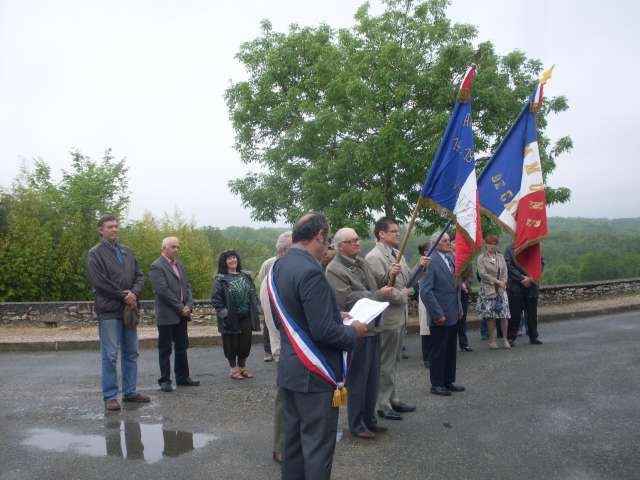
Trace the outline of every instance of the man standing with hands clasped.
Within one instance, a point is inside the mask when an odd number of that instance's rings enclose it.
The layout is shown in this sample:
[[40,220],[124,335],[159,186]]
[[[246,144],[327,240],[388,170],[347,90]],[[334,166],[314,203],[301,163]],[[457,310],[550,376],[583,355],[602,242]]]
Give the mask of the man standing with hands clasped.
[[[436,247],[437,251],[432,255],[430,265],[420,283],[420,296],[427,309],[430,321],[430,330],[432,338],[432,348],[430,360],[430,371],[431,393],[436,395],[449,396],[454,392],[463,392],[465,388],[454,383],[456,378],[456,362],[457,324],[463,313],[460,297],[460,289],[456,284],[454,263],[450,255],[451,251],[451,244],[449,236],[446,232],[441,238]],[[432,244],[438,240],[439,234],[434,234],[431,239]]]
[[188,343],[187,322],[191,320],[191,315],[193,307],[193,298],[187,275],[183,265],[177,259],[180,249],[180,243],[177,237],[167,237],[162,242],[162,254],[152,263],[149,273],[155,296],[155,309],[158,332],[158,343],[159,363],[161,376],[158,381],[162,392],[172,392],[170,361],[172,342],[175,346],[174,368],[177,386],[199,386],[200,382],[190,378],[187,355]]
[[144,278],[131,249],[117,243],[118,233],[118,219],[112,215],[102,216],[98,223],[98,231],[102,240],[88,251],[87,268],[88,280],[95,293],[94,310],[98,318],[102,366],[102,390],[106,410],[117,411],[121,408],[117,399],[118,391],[117,360],[121,348],[122,392],[124,402],[147,403],[151,398],[136,391],[137,375],[138,339],[135,325],[125,326],[125,308],[130,316],[138,312],[138,298],[143,288]]
[[330,478],[336,441],[338,414],[337,404],[342,403],[339,390],[344,380],[343,351],[351,350],[366,331],[366,325],[357,321],[345,326],[332,289],[325,277],[320,262],[328,245],[329,227],[325,217],[318,213],[308,213],[297,222],[292,231],[292,246],[285,255],[276,261],[267,278],[271,307],[281,333],[281,352],[278,367],[277,384],[282,391],[285,435],[282,468],[282,480],[324,480]]

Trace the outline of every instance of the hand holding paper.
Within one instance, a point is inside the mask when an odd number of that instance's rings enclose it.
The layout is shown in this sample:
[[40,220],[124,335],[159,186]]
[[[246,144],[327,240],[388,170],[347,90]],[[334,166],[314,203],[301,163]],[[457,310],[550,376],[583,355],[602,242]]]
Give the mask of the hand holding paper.
[[384,311],[389,306],[389,302],[380,302],[365,298],[358,300],[349,313],[351,317],[342,321],[346,325],[350,325],[355,319],[363,323],[368,324]]

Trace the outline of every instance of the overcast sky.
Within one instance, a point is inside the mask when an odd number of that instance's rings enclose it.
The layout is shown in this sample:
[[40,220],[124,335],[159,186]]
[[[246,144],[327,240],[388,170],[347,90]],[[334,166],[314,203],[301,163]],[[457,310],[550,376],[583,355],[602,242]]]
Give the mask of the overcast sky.
[[[315,26],[324,21],[333,27],[350,27],[360,0],[303,1],[299,0],[114,0],[106,1],[83,0],[0,0],[0,185],[8,189],[24,160],[29,165],[35,156],[46,160],[56,176],[70,164],[70,150],[77,149],[97,161],[109,146],[117,158],[127,158],[132,198],[129,218],[138,219],[146,209],[157,215],[178,209],[202,226],[256,225],[227,187],[228,180],[242,176],[247,169],[233,148],[234,136],[222,94],[231,82],[246,79],[245,73],[234,57],[243,41],[254,39],[259,33],[259,22],[267,17],[277,31],[286,31],[290,23]],[[455,21],[474,24],[479,28],[478,41],[492,41],[501,55],[516,49],[557,68],[544,93],[567,96],[571,110],[551,118],[548,131],[553,138],[571,134],[575,145],[571,154],[560,157],[549,184],[572,189],[571,203],[550,208],[550,216],[640,217],[638,191],[640,161],[632,156],[637,123],[640,36],[637,25],[640,11],[637,1],[519,0],[454,0],[448,14]],[[372,13],[383,10],[379,1],[371,1]]]

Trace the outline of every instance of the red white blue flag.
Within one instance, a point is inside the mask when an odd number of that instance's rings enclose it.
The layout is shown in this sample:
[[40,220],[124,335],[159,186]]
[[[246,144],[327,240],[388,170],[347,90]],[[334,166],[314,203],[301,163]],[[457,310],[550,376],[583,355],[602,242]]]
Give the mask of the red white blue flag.
[[435,209],[456,223],[456,275],[460,274],[482,245],[482,236],[475,167],[475,148],[473,139],[470,97],[470,91],[477,66],[471,64],[464,77],[450,119],[421,192],[421,204]]
[[553,67],[544,73],[541,81],[537,84],[524,108],[478,179],[478,187],[481,210],[514,235],[514,250],[517,262],[537,284],[541,281],[542,267],[540,241],[546,237],[548,232],[545,196],[542,167],[540,159],[537,138],[536,114],[542,103],[544,85],[551,75]]

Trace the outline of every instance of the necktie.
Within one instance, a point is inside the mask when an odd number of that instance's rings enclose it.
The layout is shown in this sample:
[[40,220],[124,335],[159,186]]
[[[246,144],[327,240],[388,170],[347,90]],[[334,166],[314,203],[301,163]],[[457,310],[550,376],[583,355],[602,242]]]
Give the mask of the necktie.
[[455,265],[451,258],[448,256],[446,257],[451,271],[453,273],[455,273]]
[[[178,279],[181,280],[181,276],[177,264],[178,263],[174,260],[169,262],[175,274]],[[182,286],[182,282],[180,281],[180,288],[181,302],[184,301],[184,295]]]
[[115,255],[118,262],[118,263],[122,265],[123,263],[123,259],[121,250],[118,244],[115,244],[114,247]]

